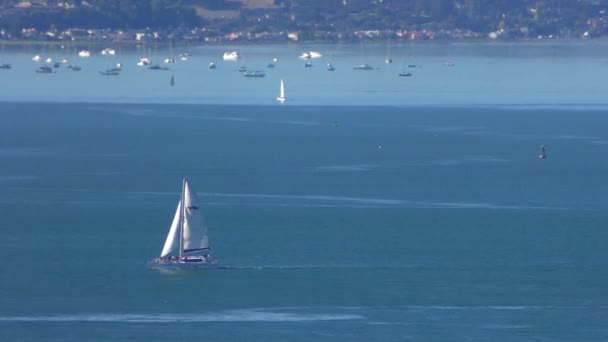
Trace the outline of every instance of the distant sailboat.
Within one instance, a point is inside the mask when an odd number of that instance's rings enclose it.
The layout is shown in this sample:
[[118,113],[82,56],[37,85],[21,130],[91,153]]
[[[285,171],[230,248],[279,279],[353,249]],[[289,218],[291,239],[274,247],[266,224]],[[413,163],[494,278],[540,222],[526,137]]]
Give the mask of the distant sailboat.
[[183,179],[181,198],[177,206],[176,212],[160,256],[149,263],[149,267],[161,269],[200,268],[220,268],[215,257],[211,256],[207,230],[196,194],[192,189],[186,179]]
[[175,85],[175,80],[173,74],[171,77],[170,84],[172,87]]
[[334,54],[330,55],[329,61],[326,65],[326,69],[329,71],[333,71],[335,70],[335,66],[334,68],[332,61],[333,61],[333,55]]
[[279,103],[284,103],[286,100],[285,90],[284,83],[284,82],[281,78],[280,86],[280,90],[278,98],[277,96],[277,101],[281,102]]
[[387,57],[385,58],[385,62],[386,64],[390,64],[392,63],[391,50],[391,43],[389,38],[387,45]]
[[[5,63],[0,63],[0,69],[11,69],[11,64]],[[4,54],[4,41],[2,44],[2,50],[0,56],[0,62],[3,62]]]

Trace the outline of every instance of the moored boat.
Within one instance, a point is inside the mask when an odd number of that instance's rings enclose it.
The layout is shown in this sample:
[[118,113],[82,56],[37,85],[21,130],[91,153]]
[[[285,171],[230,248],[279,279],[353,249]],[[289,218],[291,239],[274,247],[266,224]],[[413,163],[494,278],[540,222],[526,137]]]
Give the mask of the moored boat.
[[371,70],[375,69],[370,65],[368,64],[363,64],[353,67],[353,70]]
[[239,53],[237,51],[234,51],[230,52],[225,52],[223,55],[223,60],[238,60],[240,57]]
[[265,72],[263,71],[255,70],[257,71],[247,71],[241,72],[242,75],[246,77],[260,78],[265,76]]
[[53,73],[53,69],[49,66],[40,66],[37,70],[36,68],[36,73],[40,73],[47,74]]

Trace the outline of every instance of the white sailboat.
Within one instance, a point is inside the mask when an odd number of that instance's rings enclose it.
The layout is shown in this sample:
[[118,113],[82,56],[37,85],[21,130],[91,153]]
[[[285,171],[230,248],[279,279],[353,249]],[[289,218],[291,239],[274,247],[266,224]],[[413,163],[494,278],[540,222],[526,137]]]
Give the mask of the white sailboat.
[[280,103],[284,103],[286,100],[284,84],[284,82],[281,78],[280,86],[280,90],[279,95],[277,98],[277,99]]
[[207,228],[204,222],[204,218],[198,203],[197,195],[192,189],[186,179],[184,179],[181,197],[177,207],[176,212],[160,256],[148,264],[152,268],[162,268],[166,269],[183,268],[218,268],[219,266],[215,257],[210,254],[210,249]]
[[389,38],[387,45],[387,57],[385,58],[385,62],[386,64],[390,64],[392,63],[391,50],[391,42]]

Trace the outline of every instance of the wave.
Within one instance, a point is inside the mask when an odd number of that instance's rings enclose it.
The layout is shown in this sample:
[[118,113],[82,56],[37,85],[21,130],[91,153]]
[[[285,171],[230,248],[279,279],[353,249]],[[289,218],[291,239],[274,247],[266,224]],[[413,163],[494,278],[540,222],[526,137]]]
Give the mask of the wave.
[[[409,208],[432,209],[480,209],[503,210],[580,210],[580,208],[562,206],[536,205],[501,204],[486,202],[468,202],[464,201],[458,202],[431,201],[415,200],[406,200],[386,198],[357,197],[328,195],[279,195],[260,193],[209,193],[199,192],[198,194],[207,198],[226,198],[249,199],[256,199],[256,202],[246,203],[239,203],[239,205],[262,206],[301,207],[345,207],[368,208]],[[166,195],[177,196],[178,192],[128,192],[128,194],[137,195]],[[207,200],[206,205],[231,205],[224,202],[215,202],[212,200]],[[597,210],[592,208],[585,208],[585,210]]]
[[[536,311],[576,310],[599,309],[605,310],[608,308],[595,308],[584,306],[548,306],[526,305],[485,305],[476,306],[407,305],[403,306],[360,306],[306,307],[260,308],[252,309],[230,310],[216,312],[194,313],[91,313],[15,316],[0,316],[0,322],[8,323],[13,322],[54,322],[58,323],[67,322],[149,323],[194,323],[217,322],[271,322],[275,323],[286,322],[348,321],[355,320],[362,320],[366,324],[379,325],[402,324],[410,325],[418,323],[377,320],[369,320],[368,314],[373,316],[387,310],[393,313],[397,311],[410,311],[414,312],[427,311]],[[507,324],[485,327],[491,329],[519,329],[526,328],[526,325]],[[319,312],[310,313],[314,310]]]
[[[259,207],[288,207],[311,208],[347,208],[416,209],[495,210],[516,210],[587,211],[591,212],[601,210],[600,208],[581,207],[552,204],[547,205],[530,203],[525,204],[458,201],[410,200],[389,198],[359,197],[332,195],[280,195],[261,193],[212,193],[198,192],[199,195],[205,198],[205,205],[210,206],[234,206],[232,205]],[[73,204],[83,204],[116,202],[117,198],[113,197],[123,195],[122,204],[140,203],[142,197],[155,196],[179,196],[179,192],[143,191],[113,192],[102,192],[85,189],[64,189],[64,191],[70,191],[82,193],[98,194],[103,193],[105,197],[81,198],[69,202]],[[28,203],[51,203],[52,199],[45,200],[28,198]]]
[[[490,156],[476,156],[474,157],[466,157],[450,159],[406,162],[397,164],[397,165],[413,167],[442,166],[450,166],[474,163],[507,163],[512,161],[507,159]],[[390,165],[374,164],[353,164],[347,165],[326,165],[314,167],[315,171],[336,172],[368,171]]]
[[554,102],[548,103],[535,103],[532,102],[528,103],[467,103],[469,104],[461,103],[449,103],[438,105],[434,105],[430,108],[466,108],[489,109],[518,110],[548,110],[575,111],[595,111],[608,109],[608,103],[569,103],[565,102],[559,103]]
[[567,134],[558,135],[560,139],[576,141],[580,141],[586,143],[596,145],[603,145],[608,143],[608,141],[603,138],[592,136],[586,136]]
[[171,314],[169,313],[157,314],[110,314],[98,313],[64,314],[41,316],[0,316],[0,322],[114,322],[137,323],[170,323],[181,322],[186,323],[209,322],[300,322],[323,321],[354,320],[364,319],[362,315],[349,314],[276,312],[260,310],[233,310],[214,313]]
[[352,165],[336,165],[320,166],[313,168],[318,171],[339,172],[362,171],[368,171],[381,166],[378,164],[356,164]]
[[301,125],[306,125],[313,126],[322,125],[318,122],[311,121],[289,120],[273,120],[256,118],[248,117],[220,116],[210,116],[206,119],[240,122],[262,123],[271,124],[278,124]]

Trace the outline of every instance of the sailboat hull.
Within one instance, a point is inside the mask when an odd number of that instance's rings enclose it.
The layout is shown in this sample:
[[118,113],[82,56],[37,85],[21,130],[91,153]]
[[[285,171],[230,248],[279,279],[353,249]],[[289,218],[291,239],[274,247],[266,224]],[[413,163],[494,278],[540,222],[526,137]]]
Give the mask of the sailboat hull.
[[158,258],[153,260],[148,263],[148,267],[152,269],[221,269],[226,268],[216,262],[210,262],[203,260],[198,259],[180,260],[171,261],[161,260]]

